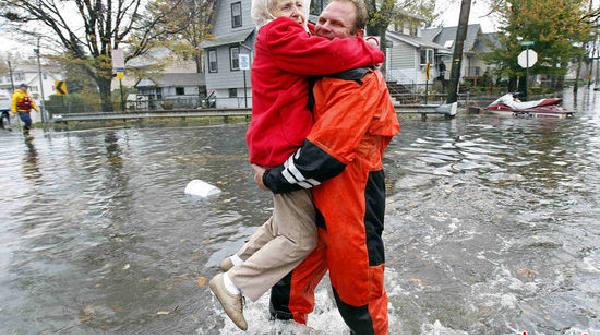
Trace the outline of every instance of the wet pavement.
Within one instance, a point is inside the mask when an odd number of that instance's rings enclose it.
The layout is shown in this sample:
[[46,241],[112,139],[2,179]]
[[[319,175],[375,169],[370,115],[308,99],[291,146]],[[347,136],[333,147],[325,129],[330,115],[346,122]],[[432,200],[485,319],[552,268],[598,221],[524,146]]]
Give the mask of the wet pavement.
[[[33,130],[33,140],[24,140],[19,131],[0,131],[2,146],[0,170],[0,334],[242,334],[224,317],[206,286],[206,279],[214,276],[219,260],[235,251],[272,210],[269,194],[258,191],[252,182],[244,139],[246,124],[225,125],[106,128],[77,131]],[[564,106],[578,111],[573,119],[524,119],[491,115],[460,115],[456,120],[403,120],[401,134],[390,144],[385,161],[387,171],[386,262],[386,286],[389,297],[390,334],[514,334],[527,330],[529,334],[600,334],[600,92],[581,90],[575,100],[567,91]],[[327,280],[317,290],[317,306],[307,329],[268,320],[266,296],[246,308],[251,334],[343,334],[348,333],[335,307]],[[203,200],[183,194],[184,185],[196,178],[215,184],[223,191],[219,196]]]

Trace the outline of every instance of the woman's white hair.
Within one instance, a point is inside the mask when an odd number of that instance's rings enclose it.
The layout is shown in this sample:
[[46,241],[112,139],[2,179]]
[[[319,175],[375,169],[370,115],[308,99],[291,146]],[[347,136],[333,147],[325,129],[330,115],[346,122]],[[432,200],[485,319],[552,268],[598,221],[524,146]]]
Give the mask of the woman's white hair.
[[[272,21],[275,17],[271,11],[275,4],[278,0],[252,0],[251,11],[251,16],[258,29]],[[307,29],[308,20],[309,16],[311,0],[304,0],[304,12],[305,16],[304,25],[305,29]]]

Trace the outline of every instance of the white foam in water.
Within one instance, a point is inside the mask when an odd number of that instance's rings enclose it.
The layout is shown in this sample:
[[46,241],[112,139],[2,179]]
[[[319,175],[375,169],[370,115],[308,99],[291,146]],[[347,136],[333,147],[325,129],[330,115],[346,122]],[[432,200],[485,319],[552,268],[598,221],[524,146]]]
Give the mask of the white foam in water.
[[574,328],[570,328],[563,333],[566,335],[600,335],[600,329],[584,329]]
[[422,325],[421,330],[421,335],[468,335],[467,331],[456,330],[449,328],[443,326],[440,321],[436,319],[434,324],[426,324]]
[[[325,277],[315,292],[315,310],[310,314],[307,327],[294,322],[279,320],[270,320],[268,310],[270,291],[266,293],[256,302],[247,301],[243,311],[249,325],[248,332],[241,332],[219,309],[215,309],[216,315],[221,315],[225,325],[219,334],[226,335],[243,334],[260,335],[350,335],[349,330],[339,313],[333,297],[329,294],[330,281]],[[389,297],[399,295],[404,296],[407,292],[402,290],[398,284],[398,273],[393,269],[385,269],[385,285]],[[391,335],[394,329],[400,331],[401,327],[391,302],[388,306],[388,322]],[[215,306],[218,304],[215,299]],[[454,335],[454,333],[447,334]]]
[[308,326],[301,325],[292,321],[278,320],[270,320],[268,310],[270,291],[264,294],[257,302],[252,302],[246,299],[246,304],[244,308],[244,315],[249,325],[248,331],[244,332],[240,330],[223,314],[221,310],[215,310],[217,315],[222,315],[225,322],[225,327],[219,333],[223,335],[245,334],[254,335],[309,335],[350,334],[348,329],[338,312],[332,297],[330,297],[324,285],[319,285],[315,294],[315,308],[309,317]]
[[184,193],[190,195],[204,197],[208,197],[216,195],[222,192],[218,187],[207,183],[201,180],[191,180],[184,189]]
[[[239,335],[243,334],[252,335],[351,335],[338,311],[333,297],[329,290],[330,282],[325,278],[319,285],[315,293],[315,310],[309,315],[308,326],[300,325],[292,321],[278,320],[271,320],[268,310],[270,291],[266,293],[256,302],[251,302],[247,299],[244,309],[244,314],[249,326],[248,332],[244,332],[238,329],[224,314],[217,301],[213,298],[214,313],[224,322],[224,326],[218,333],[222,335]],[[457,330],[443,326],[439,320],[435,320],[434,324],[426,323],[421,326],[421,335],[468,335],[467,331]],[[398,296],[405,296],[408,292],[398,288],[399,275],[395,269],[385,269],[385,285],[389,297]],[[408,334],[404,330],[395,307],[389,302],[388,310],[389,335],[400,334]],[[205,335],[204,327],[196,330],[196,335]],[[216,320],[217,324],[221,321]]]

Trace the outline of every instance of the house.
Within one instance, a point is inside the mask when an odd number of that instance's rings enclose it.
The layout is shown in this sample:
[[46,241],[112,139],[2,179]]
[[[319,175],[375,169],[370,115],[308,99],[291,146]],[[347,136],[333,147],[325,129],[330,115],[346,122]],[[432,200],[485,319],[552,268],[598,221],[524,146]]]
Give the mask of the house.
[[216,2],[215,13],[213,17],[212,40],[205,41],[202,46],[204,50],[206,64],[205,77],[208,96],[216,98],[216,108],[228,108],[251,107],[251,92],[250,71],[243,70],[240,66],[239,54],[248,55],[251,63],[255,38],[255,25],[250,16],[251,0],[221,0]]
[[[468,25],[466,39],[465,37],[463,52],[463,58],[461,62],[461,70],[460,74],[461,82],[467,81],[471,81],[475,82],[481,78],[485,72],[491,73],[493,65],[485,63],[479,56],[483,53],[491,52],[494,48],[499,47],[499,42],[494,33],[484,33],[479,24]],[[450,52],[448,55],[441,56],[439,61],[444,63],[444,65],[447,70],[447,77],[450,73],[452,60],[452,55],[454,51],[457,27],[440,27],[436,28],[422,29],[422,37],[427,40],[443,46]]]
[[[57,80],[62,80],[64,77],[60,67],[42,63],[40,71],[42,79],[42,85],[40,88],[40,78],[37,64],[23,63],[12,64],[12,84],[10,74],[10,72],[0,76],[0,94],[11,97],[13,92],[13,83],[15,88],[21,84],[25,84],[29,87],[28,91],[35,100],[39,104],[42,97],[42,90],[46,101],[50,95],[56,94],[56,89],[55,85]],[[40,113],[32,113],[33,122],[40,122]]]
[[[37,64],[29,64],[23,63],[21,64],[13,64],[12,73],[12,81],[14,84],[15,88],[21,84],[26,84],[29,88],[29,92],[35,100],[41,99],[41,94],[40,83]],[[42,65],[41,67],[42,83],[45,98],[56,93],[55,81],[62,80],[63,76],[60,67],[51,65]],[[11,82],[10,73],[0,75],[0,93],[12,95],[13,91]]]
[[[439,76],[437,65],[441,56],[448,54],[450,52],[440,45],[422,38],[421,31],[426,23],[425,18],[404,11],[400,11],[389,26],[386,32],[387,47],[386,52],[386,80],[391,90],[393,91],[391,84],[394,82],[407,88],[411,87],[415,89],[420,85],[424,85],[427,83],[433,83],[434,79]],[[427,70],[429,66],[429,79],[427,76]]]
[[[197,73],[196,62],[176,54],[167,48],[162,47],[153,49],[146,54],[128,61],[125,67],[125,74],[123,80],[123,85],[136,88],[135,100],[143,104],[133,104],[137,107],[152,108],[194,108],[199,106],[202,100],[206,98],[206,86],[204,73]],[[112,85],[113,89],[118,88],[118,79],[113,79]],[[136,78],[136,73],[142,74]],[[171,101],[166,105],[164,101]],[[129,101],[135,97],[129,97]]]
[[386,50],[386,81],[393,82],[404,85],[422,85],[427,83],[427,64],[429,64],[429,83],[432,83],[434,79],[440,76],[443,72],[438,65],[442,58],[447,56],[450,52],[437,43],[429,42],[418,36],[406,35],[402,32],[387,30],[386,37],[389,46]]

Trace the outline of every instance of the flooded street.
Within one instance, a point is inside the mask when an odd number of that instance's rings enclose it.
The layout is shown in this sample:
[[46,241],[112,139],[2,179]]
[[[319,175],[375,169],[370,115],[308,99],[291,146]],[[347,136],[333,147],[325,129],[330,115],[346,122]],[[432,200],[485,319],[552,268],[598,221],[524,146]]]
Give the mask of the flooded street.
[[[269,194],[259,191],[251,179],[244,136],[247,124],[228,125],[103,128],[80,131],[33,131],[34,139],[26,142],[19,131],[0,131],[2,146],[0,170],[0,334],[242,334],[224,315],[206,286],[206,279],[217,273],[216,265],[240,246],[273,209]],[[386,246],[386,286],[389,297],[390,334],[517,334],[600,334],[600,92],[581,91],[575,101],[568,91],[563,106],[578,111],[573,119],[519,119],[488,114],[461,114],[456,120],[401,120],[401,132],[388,149],[385,162],[387,171]],[[245,311],[250,327],[248,334],[348,334],[345,325],[336,310],[329,282],[325,279],[317,291],[317,306],[309,321],[310,330],[268,320],[266,295],[256,303],[249,303]],[[222,194],[205,200],[183,194],[184,186],[195,178],[220,186]]]

